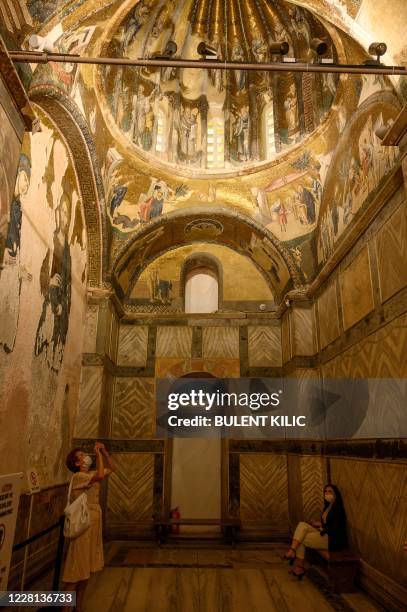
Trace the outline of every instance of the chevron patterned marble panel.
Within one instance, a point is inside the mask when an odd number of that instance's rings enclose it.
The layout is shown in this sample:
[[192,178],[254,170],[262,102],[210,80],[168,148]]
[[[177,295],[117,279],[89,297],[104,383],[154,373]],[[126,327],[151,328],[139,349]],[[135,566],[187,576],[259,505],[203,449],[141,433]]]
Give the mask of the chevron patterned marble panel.
[[288,454],[287,457],[288,475],[289,505],[289,515],[291,532],[294,532],[298,522],[302,521],[304,515],[303,510],[302,493],[301,470],[301,456],[296,454]]
[[324,461],[322,457],[302,456],[300,464],[303,510],[303,520],[308,521],[314,519],[319,519],[323,504],[323,488],[325,484],[324,467]]
[[249,325],[248,332],[248,351],[249,365],[253,367],[278,367],[282,365],[281,338],[281,327],[259,326],[253,327]]
[[203,330],[203,357],[206,359],[216,359],[220,358],[239,359],[239,327],[208,327]]
[[291,357],[291,351],[290,328],[290,313],[286,312],[282,319],[281,331],[282,339],[282,354],[283,364],[289,361]]
[[98,436],[99,417],[102,393],[103,367],[97,366],[88,366],[82,368],[82,375],[80,387],[80,396],[79,405],[76,417],[75,430],[75,437],[82,438],[94,438]]
[[343,320],[344,330],[348,329],[373,310],[374,306],[372,285],[369,256],[366,246],[355,258],[339,276],[343,314]]
[[156,358],[191,358],[192,354],[192,328],[184,326],[163,326],[158,328],[157,335]]
[[406,358],[407,352],[407,313],[389,323],[322,366],[323,376],[327,378],[407,378],[407,362]]
[[115,311],[113,311],[111,317],[112,315],[112,322],[111,326],[109,346],[108,351],[108,355],[112,361],[116,361],[119,330],[119,321]]
[[406,539],[407,529],[407,488],[406,465],[358,460],[330,459],[332,482],[338,485],[342,493],[347,514],[352,548],[359,551],[364,561],[401,584],[407,584],[407,570],[406,555],[403,551],[403,543]]
[[324,348],[339,337],[340,333],[338,309],[336,287],[335,283],[331,283],[324,291],[318,299],[318,313],[319,331],[320,349]]
[[250,454],[240,454],[240,517],[242,521],[270,521],[277,533],[289,533],[288,499],[287,455],[265,454]]
[[155,387],[153,379],[141,378],[116,378],[115,386],[112,428],[112,437],[116,439],[129,439],[148,438],[154,435],[155,429]]
[[84,338],[84,342],[83,353],[96,353],[96,341],[97,333],[98,315],[99,307],[96,305],[89,305],[87,309],[86,316],[86,330]]
[[148,326],[126,325],[121,325],[119,335],[118,357],[117,361],[118,365],[123,366],[142,367],[146,365],[147,361]]
[[407,208],[406,203],[403,203],[394,214],[381,229],[376,238],[376,244],[382,302],[384,302],[402,288],[407,285]]
[[154,455],[141,453],[119,453],[114,455],[115,472],[109,477],[107,499],[107,522],[126,524],[127,523],[146,521],[150,520],[153,512],[153,489],[154,467]]
[[311,308],[307,309],[303,308],[293,308],[292,313],[292,323],[293,331],[292,335],[293,343],[293,354],[301,356],[306,356],[313,355],[315,352],[313,326],[313,312]]

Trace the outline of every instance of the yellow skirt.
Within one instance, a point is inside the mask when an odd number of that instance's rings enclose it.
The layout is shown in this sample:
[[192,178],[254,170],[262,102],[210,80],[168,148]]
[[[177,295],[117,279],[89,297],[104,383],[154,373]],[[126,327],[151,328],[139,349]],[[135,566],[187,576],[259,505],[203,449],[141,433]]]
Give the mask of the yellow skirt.
[[74,583],[89,579],[91,573],[103,570],[104,564],[102,526],[102,513],[99,505],[92,504],[88,504],[90,513],[91,523],[90,527],[80,536],[70,541],[63,575],[63,581],[67,583]]

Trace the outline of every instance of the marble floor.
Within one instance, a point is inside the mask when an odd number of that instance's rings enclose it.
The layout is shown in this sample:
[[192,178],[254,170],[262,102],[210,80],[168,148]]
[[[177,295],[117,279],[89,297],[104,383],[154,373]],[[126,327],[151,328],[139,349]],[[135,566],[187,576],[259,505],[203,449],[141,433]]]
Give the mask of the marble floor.
[[105,570],[91,578],[87,588],[84,608],[85,612],[272,612],[329,612],[333,610],[345,612],[377,612],[381,610],[362,593],[339,595],[333,593],[326,579],[315,568],[311,568],[304,580],[300,581],[288,574],[288,566],[279,558],[285,549],[278,545],[256,546],[240,546],[235,549],[224,547],[196,548],[190,545],[170,545],[160,548],[150,544],[122,542],[114,542],[107,545]]

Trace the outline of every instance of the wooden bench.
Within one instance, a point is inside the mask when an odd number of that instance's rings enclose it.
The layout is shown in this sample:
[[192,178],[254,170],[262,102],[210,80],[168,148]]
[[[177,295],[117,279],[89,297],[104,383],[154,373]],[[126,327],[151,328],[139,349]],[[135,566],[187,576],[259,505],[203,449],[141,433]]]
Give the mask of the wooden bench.
[[330,552],[326,550],[318,550],[308,549],[310,554],[311,558],[316,559],[323,562],[326,566],[328,577],[337,593],[345,593],[355,591],[355,581],[360,561],[360,558],[349,550],[345,550],[336,552]]
[[233,518],[212,519],[198,518],[200,519],[184,518],[177,519],[167,518],[163,518],[159,519],[155,519],[154,524],[157,537],[160,544],[165,543],[169,535],[171,535],[171,528],[173,525],[196,526],[219,526],[223,533],[226,542],[234,545],[236,542],[238,532],[240,528],[240,520]]

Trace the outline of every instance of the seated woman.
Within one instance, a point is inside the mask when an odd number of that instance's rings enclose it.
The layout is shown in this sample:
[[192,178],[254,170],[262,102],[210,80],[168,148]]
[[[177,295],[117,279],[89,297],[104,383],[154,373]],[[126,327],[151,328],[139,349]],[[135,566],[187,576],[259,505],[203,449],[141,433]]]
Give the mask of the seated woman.
[[[80,536],[70,541],[63,576],[66,591],[76,591],[76,611],[80,612],[82,608],[82,601],[85,588],[91,573],[102,570],[104,565],[102,530],[102,513],[99,501],[100,482],[113,471],[112,461],[104,445],[97,441],[95,445],[96,463],[96,471],[89,471],[92,464],[91,457],[78,448],[72,450],[67,456],[66,463],[69,470],[74,473],[73,477],[71,499],[67,502],[72,503],[82,492],[86,490],[91,522],[90,527]],[[71,606],[63,609],[72,610]]]
[[284,556],[294,568],[289,572],[301,579],[305,572],[304,567],[305,547],[321,550],[336,551],[343,550],[347,545],[346,515],[344,509],[342,497],[338,488],[335,485],[329,484],[324,487],[324,505],[320,521],[313,521],[309,524],[301,521],[296,528],[290,548]]

